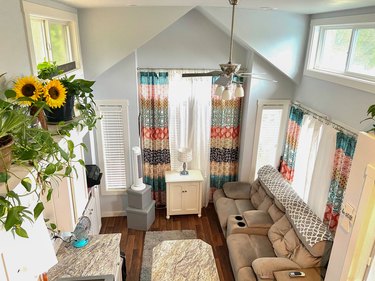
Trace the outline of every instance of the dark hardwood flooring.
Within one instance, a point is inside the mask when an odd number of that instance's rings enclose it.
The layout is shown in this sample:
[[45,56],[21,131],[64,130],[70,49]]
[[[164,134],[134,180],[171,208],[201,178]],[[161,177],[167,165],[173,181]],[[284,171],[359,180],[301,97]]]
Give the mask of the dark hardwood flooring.
[[[172,216],[168,221],[166,218],[166,209],[156,209],[155,212],[156,217],[154,222],[149,230],[152,231],[179,230],[196,230],[197,238],[201,239],[212,246],[218,272],[221,281],[230,281],[234,280],[229,259],[229,256],[225,238],[222,233],[219,222],[213,205],[211,202],[208,207],[202,209],[202,217],[200,218],[196,215],[190,215]],[[127,228],[127,221],[126,217],[110,217],[106,218],[102,218],[102,224],[101,233],[121,233],[121,249],[126,253],[127,281],[138,281],[140,277],[145,231],[134,230]]]

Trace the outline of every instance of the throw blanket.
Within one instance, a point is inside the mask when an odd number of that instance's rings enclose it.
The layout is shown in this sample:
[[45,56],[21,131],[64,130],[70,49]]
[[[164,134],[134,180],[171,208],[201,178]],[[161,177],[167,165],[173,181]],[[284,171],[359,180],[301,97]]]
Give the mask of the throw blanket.
[[307,204],[302,200],[292,188],[290,184],[286,181],[276,169],[269,165],[266,165],[259,169],[258,173],[258,177],[261,183],[266,187],[267,187],[276,200],[277,200],[282,204],[285,209],[286,214],[294,226],[297,233],[303,242],[303,239],[311,248],[317,243],[323,241],[334,241],[331,233],[327,227],[318,216],[314,214]]

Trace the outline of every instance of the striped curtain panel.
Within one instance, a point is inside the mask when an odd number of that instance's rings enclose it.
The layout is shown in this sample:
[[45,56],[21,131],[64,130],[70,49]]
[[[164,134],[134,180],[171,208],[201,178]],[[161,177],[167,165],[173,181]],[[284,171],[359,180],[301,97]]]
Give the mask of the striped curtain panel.
[[348,179],[350,172],[353,157],[356,145],[356,138],[343,133],[338,131],[336,139],[336,149],[334,161],[334,165],[333,169],[331,182],[329,190],[327,203],[326,208],[324,215],[324,221],[328,226],[332,233],[335,233],[337,227],[340,214],[341,206]]
[[280,171],[284,178],[290,182],[293,182],[295,162],[299,136],[300,134],[303,117],[304,114],[302,110],[292,105],[290,112],[286,140],[282,160],[280,167]]
[[169,139],[168,124],[168,72],[162,72],[158,73],[152,72],[140,72],[140,79],[139,88],[140,110],[141,140],[143,151],[143,163],[144,173],[143,178],[144,182],[152,187],[153,197],[156,201],[157,206],[163,206],[166,202],[166,185],[164,172],[170,169]]
[[[210,197],[211,201],[214,190],[222,188],[224,183],[237,180],[238,174],[239,148],[241,102],[241,98],[236,98],[226,101],[217,96],[212,94],[212,106],[211,129],[210,152],[210,184],[211,188]],[[216,87],[217,86],[213,86],[213,93]]]

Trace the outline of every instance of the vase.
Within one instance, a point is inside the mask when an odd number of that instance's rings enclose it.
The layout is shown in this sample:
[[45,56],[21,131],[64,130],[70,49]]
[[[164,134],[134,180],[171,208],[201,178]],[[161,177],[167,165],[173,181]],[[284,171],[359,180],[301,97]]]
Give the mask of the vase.
[[39,110],[39,112],[35,121],[35,126],[38,126],[46,130],[48,129],[45,112],[37,107],[35,106],[31,106],[30,109],[30,115],[34,116],[38,111]]
[[50,111],[45,109],[45,113],[47,118],[48,123],[57,123],[63,121],[69,121],[73,119],[74,115],[74,96],[72,95],[67,95],[66,101],[65,103],[62,107],[58,108],[50,109]]
[[10,166],[12,161],[12,147],[14,143],[13,137],[9,135],[0,138],[0,172],[4,172],[5,170],[9,169]]

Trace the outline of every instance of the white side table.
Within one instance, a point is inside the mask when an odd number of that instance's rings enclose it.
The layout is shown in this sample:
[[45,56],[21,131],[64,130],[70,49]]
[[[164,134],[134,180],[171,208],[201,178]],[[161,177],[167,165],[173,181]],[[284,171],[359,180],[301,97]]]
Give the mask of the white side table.
[[180,173],[175,171],[165,171],[165,177],[167,193],[167,214],[166,218],[169,219],[171,215],[198,214],[198,217],[201,217],[202,199],[202,186],[203,178],[202,174],[200,170],[189,170],[189,175],[180,175]]

